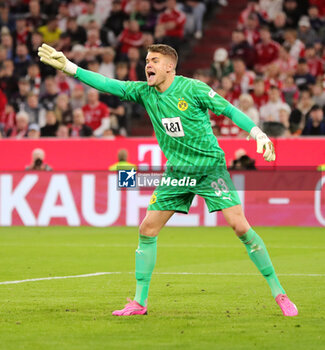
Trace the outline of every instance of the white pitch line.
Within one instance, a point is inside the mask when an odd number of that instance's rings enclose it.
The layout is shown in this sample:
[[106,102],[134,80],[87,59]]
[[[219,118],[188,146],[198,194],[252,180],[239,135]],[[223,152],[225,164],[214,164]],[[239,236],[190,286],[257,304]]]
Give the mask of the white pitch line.
[[77,278],[81,278],[97,276],[115,274],[120,274],[123,272],[98,272],[96,273],[79,275],[65,276],[58,276],[39,278],[29,279],[13,281],[8,281],[0,282],[0,285],[11,284],[16,284],[28,282],[33,282],[37,281],[50,280],[64,279]]
[[268,202],[270,203],[268,204],[279,204],[283,205],[284,204],[288,204],[290,203],[290,199],[288,198],[269,198]]
[[[98,273],[84,274],[80,275],[64,276],[58,276],[39,278],[21,280],[11,281],[6,281],[0,282],[0,285],[17,284],[29,282],[32,282],[48,280],[68,279],[73,278],[82,278],[89,277],[106,275],[123,274],[134,274],[134,272],[96,272]],[[231,273],[213,272],[209,273],[209,272],[204,273],[198,272],[155,272],[154,275],[190,275],[197,276],[195,275],[202,276],[260,276],[260,274],[254,273]],[[314,274],[292,273],[294,274],[285,273],[281,274],[280,272],[279,276],[284,276],[307,277],[325,277],[325,274]]]

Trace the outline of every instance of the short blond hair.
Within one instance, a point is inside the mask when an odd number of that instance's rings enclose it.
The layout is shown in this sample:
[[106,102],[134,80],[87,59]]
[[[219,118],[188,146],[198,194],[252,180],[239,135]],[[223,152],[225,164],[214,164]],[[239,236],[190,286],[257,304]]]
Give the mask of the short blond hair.
[[175,49],[168,45],[162,44],[154,44],[149,46],[148,45],[147,51],[150,52],[156,52],[166,56],[169,56],[175,63],[175,67],[176,67],[178,60],[178,55]]

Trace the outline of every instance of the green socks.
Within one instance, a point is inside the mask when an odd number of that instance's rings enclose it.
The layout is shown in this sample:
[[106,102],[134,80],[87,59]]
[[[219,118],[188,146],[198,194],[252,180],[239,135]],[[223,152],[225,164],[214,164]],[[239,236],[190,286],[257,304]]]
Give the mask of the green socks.
[[280,283],[278,279],[271,261],[266,248],[263,241],[251,227],[243,236],[239,237],[241,241],[245,244],[246,249],[250,258],[265,278],[269,285],[271,289],[272,294],[274,298],[279,294],[286,294]]
[[[152,237],[141,235],[139,235],[139,243],[138,248],[136,251],[136,273],[135,273],[137,281],[135,299],[141,306],[146,306],[149,291],[149,287],[153,270],[155,266],[157,254],[157,237]],[[250,228],[247,233],[240,237],[240,240],[244,243],[250,258],[265,278],[269,285],[274,298],[279,294],[286,294],[277,277],[263,240],[258,236],[252,228]]]
[[136,292],[134,300],[138,302],[141,306],[146,306],[149,291],[149,287],[153,270],[156,262],[157,250],[157,237],[152,237],[146,236],[139,234],[139,243],[138,247],[136,251],[136,267],[135,272],[137,283],[136,288]]

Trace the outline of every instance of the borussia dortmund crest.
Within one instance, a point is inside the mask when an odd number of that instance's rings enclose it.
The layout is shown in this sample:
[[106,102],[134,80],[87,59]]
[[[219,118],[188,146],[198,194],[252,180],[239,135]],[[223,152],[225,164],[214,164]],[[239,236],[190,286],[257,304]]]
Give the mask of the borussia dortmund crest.
[[187,110],[188,106],[188,104],[184,99],[180,99],[178,103],[178,109],[182,111],[183,111]]
[[150,200],[150,204],[154,204],[156,202],[157,198],[156,194],[158,193],[154,192],[151,197]]

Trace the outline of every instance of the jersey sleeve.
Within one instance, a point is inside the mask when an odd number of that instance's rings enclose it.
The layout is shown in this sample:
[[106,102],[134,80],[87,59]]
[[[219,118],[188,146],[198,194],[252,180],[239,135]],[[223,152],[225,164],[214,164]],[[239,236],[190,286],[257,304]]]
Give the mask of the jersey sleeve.
[[247,115],[237,108],[231,104],[229,104],[224,111],[223,114],[229,118],[239,127],[249,133],[250,133],[251,129],[257,125],[247,116]]
[[219,115],[223,113],[223,112],[230,103],[225,99],[218,94],[206,84],[198,80],[194,80],[193,85],[193,95],[197,102],[199,107],[211,110],[214,114]]
[[217,115],[222,114],[229,118],[238,126],[242,129],[248,132],[256,125],[249,117],[233,105],[228,101],[219,95],[205,83],[197,81],[195,85],[193,93],[197,96],[197,100],[200,107],[209,109]]
[[138,81],[139,82],[127,81],[125,83],[125,93],[121,100],[133,101],[142,105],[144,105],[143,100],[145,99],[146,93],[146,87],[148,86],[146,82]]
[[142,99],[143,95],[141,90],[143,90],[147,82],[142,82],[122,81],[108,78],[100,74],[87,70],[78,67],[75,77],[84,83],[100,91],[105,93],[109,93],[118,97],[122,100],[132,101],[138,103],[143,104]]
[[76,74],[74,77],[86,84],[102,92],[110,93],[117,96],[121,98],[125,95],[125,82],[113,79],[110,79],[98,73],[83,69],[78,67]]

